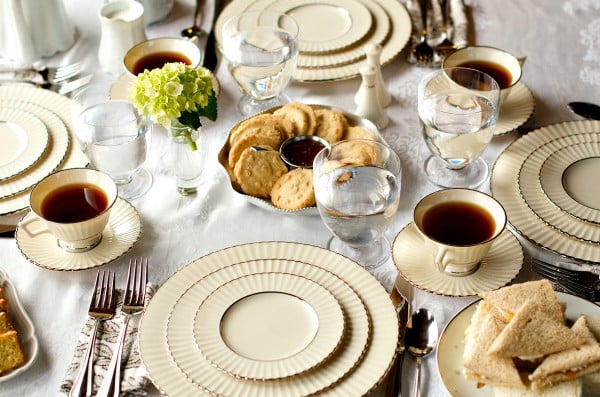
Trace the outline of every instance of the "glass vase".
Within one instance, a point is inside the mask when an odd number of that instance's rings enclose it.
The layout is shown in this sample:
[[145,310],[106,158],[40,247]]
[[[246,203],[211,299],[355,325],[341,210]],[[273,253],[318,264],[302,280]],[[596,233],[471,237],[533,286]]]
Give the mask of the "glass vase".
[[199,143],[201,128],[196,129],[182,124],[177,120],[173,120],[170,129],[170,145],[169,149],[171,160],[171,169],[176,177],[176,186],[179,193],[183,195],[195,194],[201,181],[202,169],[202,152]]

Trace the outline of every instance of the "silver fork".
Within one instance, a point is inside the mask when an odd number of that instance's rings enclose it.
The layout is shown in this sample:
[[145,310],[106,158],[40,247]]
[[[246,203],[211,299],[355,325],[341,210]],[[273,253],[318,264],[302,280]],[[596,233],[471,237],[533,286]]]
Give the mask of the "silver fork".
[[585,287],[577,283],[567,280],[557,280],[556,283],[558,287],[555,289],[565,292],[569,293],[593,302],[600,302],[600,291],[597,287],[591,288]]
[[448,32],[449,26],[449,9],[448,0],[442,0],[440,5],[441,7],[443,22],[443,29],[442,34],[443,40],[436,46],[435,50],[442,58],[451,53],[455,51],[457,47],[449,38]]
[[120,330],[116,349],[114,353],[97,396],[98,397],[108,397],[110,392],[111,386],[113,386],[113,396],[118,397],[120,392],[121,377],[120,375],[123,347],[128,324],[131,316],[141,313],[144,307],[145,294],[146,290],[148,266],[148,258],[145,259],[130,261],[128,270],[126,291],[125,289],[123,303],[121,307],[121,311],[124,315],[124,321]]
[[91,397],[93,384],[93,354],[95,347],[96,333],[100,322],[112,318],[116,310],[116,300],[113,298],[115,285],[115,276],[114,272],[99,271],[96,276],[94,287],[94,292],[91,299],[88,314],[94,321],[90,334],[85,354],[77,376],[69,393],[69,397],[80,397],[84,382],[86,382],[86,395]]
[[533,269],[539,274],[553,281],[567,281],[581,286],[585,288],[595,288],[600,285],[600,276],[590,271],[582,270],[576,270],[555,266],[535,258],[533,260]]
[[78,62],[62,66],[38,68],[30,67],[23,67],[19,68],[2,66],[0,69],[0,73],[12,73],[18,79],[28,79],[29,77],[38,75],[42,77],[44,82],[53,83],[58,83],[75,76],[82,71],[82,67],[81,63]]
[[418,64],[427,65],[431,63],[433,59],[434,52],[431,46],[427,42],[427,20],[428,0],[419,0],[419,3],[422,20],[422,25],[420,38],[420,42],[414,47],[413,47],[412,51]]

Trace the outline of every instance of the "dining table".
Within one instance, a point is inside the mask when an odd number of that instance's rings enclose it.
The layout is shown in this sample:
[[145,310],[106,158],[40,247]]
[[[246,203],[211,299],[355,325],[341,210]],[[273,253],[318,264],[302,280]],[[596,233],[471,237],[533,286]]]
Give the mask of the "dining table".
[[[149,281],[159,287],[192,261],[223,249],[250,243],[283,241],[326,247],[331,234],[318,215],[287,214],[254,205],[233,189],[227,173],[218,161],[218,154],[225,143],[230,129],[242,119],[236,105],[241,93],[230,74],[225,60],[221,57],[215,76],[220,84],[217,121],[203,120],[201,149],[203,166],[201,181],[195,194],[182,196],[177,190],[174,176],[165,160],[168,137],[164,127],[154,126],[149,157],[144,165],[153,175],[153,184],[146,194],[130,201],[141,218],[141,236],[133,246],[121,256],[101,267],[116,272],[117,287],[124,288],[129,260],[147,257],[149,264]],[[494,137],[482,156],[491,170],[502,151],[514,141],[536,128],[582,119],[569,110],[567,103],[573,101],[600,102],[600,2],[596,0],[564,0],[498,1],[464,0],[468,44],[496,47],[525,58],[521,83],[531,91],[534,106],[516,126]],[[97,268],[75,271],[58,271],[35,265],[21,252],[13,235],[5,233],[0,239],[0,267],[12,282],[24,308],[31,318],[39,344],[39,353],[31,368],[0,385],[0,396],[56,396],[73,355],[75,346],[86,318]],[[391,242],[412,220],[413,210],[420,199],[439,188],[428,181],[422,165],[430,154],[422,135],[417,109],[417,89],[420,79],[440,66],[425,67],[409,62],[410,41],[402,50],[381,66],[383,81],[393,101],[384,110],[389,119],[389,124],[378,132],[399,156],[402,165],[400,202],[398,212],[385,235]],[[81,61],[84,73],[92,73],[96,81],[121,77],[104,73],[99,67],[98,52],[101,30],[98,11],[105,0],[80,1],[64,0],[66,11],[76,30],[76,41],[71,48],[39,60],[38,65],[58,65]],[[293,81],[284,91],[293,101],[334,106],[350,113],[356,110],[355,95],[361,84],[360,75],[326,81]],[[440,333],[457,312],[475,300],[478,296],[445,296],[412,287],[414,309],[426,307],[434,314]],[[195,0],[175,0],[172,10],[164,20],[145,26],[146,37],[179,37],[182,29],[191,26]],[[535,279],[530,260],[534,257],[555,258],[559,257],[511,229],[522,247],[524,258],[522,267],[512,283]],[[434,353],[423,360],[421,395],[432,396],[449,395],[438,373],[436,359]],[[399,272],[391,260],[370,272],[390,292]],[[403,396],[412,392],[415,359],[406,354],[402,376]],[[202,28],[210,30],[213,4],[209,0],[201,2]],[[160,396],[159,390],[150,383],[146,390],[148,396]],[[489,179],[476,189],[490,193]],[[383,384],[370,394],[382,397]]]

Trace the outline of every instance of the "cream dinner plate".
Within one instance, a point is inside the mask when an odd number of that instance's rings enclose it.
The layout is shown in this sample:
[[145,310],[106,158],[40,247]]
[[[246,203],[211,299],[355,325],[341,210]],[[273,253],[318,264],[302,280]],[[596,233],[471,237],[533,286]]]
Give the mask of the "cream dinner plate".
[[570,215],[589,222],[600,223],[600,186],[597,182],[600,168],[600,142],[582,144],[575,144],[558,150],[550,155],[543,163],[539,175],[541,188],[551,202],[559,208]]
[[[20,175],[18,179],[25,179],[33,175],[33,182],[26,182],[32,186],[40,180],[39,173],[33,173],[42,163],[45,165],[56,161],[53,170],[68,168],[85,167],[88,163],[88,159],[82,152],[79,144],[75,138],[71,121],[71,100],[66,97],[45,89],[22,85],[0,86],[0,107],[15,108],[27,111],[35,115],[45,123],[50,136],[49,147],[44,155],[34,167]],[[10,197],[0,199],[0,216],[18,213],[25,210],[28,206],[29,191],[28,189]]]
[[268,9],[282,12],[291,16],[295,19],[299,26],[298,41],[300,52],[319,53],[338,50],[351,45],[363,38],[369,32],[372,21],[370,12],[363,4],[356,0],[321,0],[317,1],[295,0],[275,0]]
[[[293,78],[297,81],[310,82],[335,81],[359,76],[359,69],[364,63],[364,45],[369,44],[378,44],[382,45],[381,64],[387,63],[400,53],[410,38],[412,27],[410,17],[406,9],[402,3],[394,0],[356,0],[368,9],[373,21],[369,31],[362,39],[353,44],[335,51],[319,53],[299,53],[298,64]],[[219,16],[216,26],[217,42],[222,44],[221,30],[222,26],[229,17],[247,11],[267,8],[277,0],[234,0],[228,4]],[[312,28],[316,33],[323,29],[323,25],[313,24]],[[302,3],[315,5],[322,3],[318,0],[310,0]],[[358,28],[357,24],[353,24],[353,29]]]
[[49,139],[47,129],[44,123],[37,117],[29,112],[12,108],[6,108],[0,107],[0,141],[3,143],[0,146],[0,180],[7,179],[23,172],[33,165],[42,155],[47,148]]
[[[465,345],[465,332],[468,327],[479,300],[468,305],[452,318],[441,333],[436,355],[438,372],[446,390],[451,396],[472,397],[487,397],[493,395],[493,387],[488,385],[484,386],[479,385],[474,381],[466,379],[463,375],[463,365],[464,361],[462,357]],[[557,292],[558,299],[566,304],[566,319],[574,321],[581,315],[587,315],[596,316],[600,315],[600,307],[588,301],[565,293]]]
[[[142,228],[140,216],[132,205],[125,200],[118,198],[111,212],[108,223],[102,234],[102,240],[96,247],[88,251],[79,253],[70,253],[59,247],[55,237],[48,232],[42,232],[33,237],[18,224],[15,235],[18,248],[25,257],[32,263],[41,267],[53,270],[83,270],[97,267],[110,262],[126,253],[140,237]],[[36,215],[30,212],[20,222],[32,220],[31,226],[42,222],[35,219]]]
[[[209,254],[187,265],[165,282],[150,302],[140,324],[140,349],[142,360],[153,382],[163,394],[179,397],[205,395],[252,395],[256,396],[293,395],[309,395],[317,392],[321,395],[343,396],[367,394],[382,382],[394,358],[398,331],[397,315],[386,291],[372,275],[351,260],[322,248],[302,244],[282,242],[261,242],[231,247]],[[343,344],[326,364],[292,377],[267,381],[241,379],[230,375],[201,359],[201,354],[193,351],[193,316],[199,302],[178,303],[178,298],[197,283],[212,282],[215,288],[235,276],[265,272],[284,272],[307,278],[327,289],[338,301],[344,312],[347,328],[350,332],[345,332]],[[358,335],[366,335],[368,340],[357,341]],[[172,343],[192,338],[176,347]],[[179,367],[186,364],[186,371]],[[186,362],[179,361],[182,356]]]
[[[316,380],[310,379],[309,373],[293,376],[294,379],[300,378],[310,383],[297,391],[301,394],[310,394],[328,387],[337,382],[347,373],[357,366],[368,348],[371,334],[371,323],[364,304],[356,292],[337,276],[323,269],[304,262],[284,260],[273,260],[263,259],[235,263],[207,274],[180,296],[169,317],[166,334],[173,361],[179,369],[204,390],[204,385],[220,379],[196,377],[195,373],[204,373],[207,369],[198,363],[205,358],[199,353],[189,354],[198,350],[193,328],[199,301],[205,298],[206,291],[213,290],[234,279],[248,275],[259,274],[267,272],[284,272],[307,278],[327,289],[337,300],[345,314],[345,329],[353,331],[345,333],[341,344],[333,357],[327,359],[328,364],[336,364],[325,372]],[[290,380],[290,378],[268,380],[279,389]],[[213,377],[224,372],[213,372]],[[263,380],[255,386],[264,386]],[[211,386],[220,390],[221,385]],[[222,381],[229,380],[228,375]],[[215,391],[210,387],[210,393]]]
[[[542,165],[557,151],[557,146],[562,146],[563,150],[576,146],[580,148],[590,146],[598,147],[600,139],[599,133],[598,141],[594,141],[572,145],[563,146],[565,142],[561,139],[560,143],[553,141],[534,150],[524,161],[519,172],[518,178],[519,190],[524,200],[533,212],[542,220],[559,231],[575,238],[600,245],[600,225],[588,222],[571,216],[553,204],[543,192],[540,177]],[[599,168],[587,171],[592,180],[584,181],[576,185],[579,191],[584,191],[592,203],[594,199],[593,193],[594,189],[599,193],[598,185],[596,181]],[[598,196],[594,197],[598,202]]]
[[438,271],[433,260],[433,255],[428,252],[426,247],[414,224],[410,222],[396,237],[393,243],[392,252],[393,260],[401,275],[412,284],[421,289],[441,295],[458,296],[468,296],[496,289],[505,285],[514,279],[521,269],[523,261],[523,251],[518,241],[509,230],[505,230],[496,240],[477,271],[470,275],[461,277],[452,276]]
[[540,147],[546,145],[546,149],[552,151],[562,149],[565,145],[600,141],[600,121],[583,120],[556,124],[540,128],[520,137],[504,149],[497,159],[492,169],[490,180],[490,188],[494,197],[500,201],[507,213],[509,223],[516,232],[547,250],[572,259],[593,262],[600,262],[600,251],[597,244],[588,242],[573,238],[555,228],[548,225],[534,213],[523,199],[519,191],[518,176],[523,162],[535,151]]
[[341,343],[345,324],[342,309],[334,296],[326,289],[304,277],[282,273],[261,273],[248,275],[233,279],[214,290],[199,304],[194,323],[194,334],[198,348],[208,361],[232,375],[257,380],[284,378],[306,371],[316,366],[332,355]]

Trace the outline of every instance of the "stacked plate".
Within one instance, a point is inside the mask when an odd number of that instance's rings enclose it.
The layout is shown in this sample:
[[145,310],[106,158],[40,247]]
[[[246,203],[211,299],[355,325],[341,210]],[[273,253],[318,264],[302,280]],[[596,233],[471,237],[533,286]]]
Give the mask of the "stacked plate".
[[225,395],[290,396],[319,394],[339,396],[366,395],[383,380],[395,356],[398,334],[397,314],[387,293],[376,279],[356,263],[340,255],[318,247],[294,243],[266,242],[232,247],[210,254],[191,263],[172,276],[159,290],[148,305],[140,326],[140,348],[142,359],[154,383],[163,394],[171,396]]
[[573,259],[600,263],[600,190],[597,180],[597,173],[600,168],[600,121],[576,121],[557,124],[541,128],[517,139],[501,153],[493,168],[491,178],[491,189],[493,194],[503,205],[507,212],[509,222],[517,232],[542,247],[553,252]]
[[9,221],[8,216],[21,213],[28,207],[29,190],[38,182],[46,176],[59,169],[86,166],[87,161],[74,138],[71,124],[70,99],[50,91],[25,85],[0,86],[0,135],[2,142],[0,149],[0,211],[1,225],[15,225],[17,220]]
[[294,78],[298,81],[314,82],[345,79],[359,75],[359,68],[363,65],[365,57],[364,49],[366,45],[382,45],[381,64],[389,62],[403,49],[410,37],[412,27],[410,17],[403,5],[398,0],[233,0],[220,14],[215,27],[217,42],[222,43],[221,29],[228,18],[247,11],[269,9],[283,12],[295,18],[300,28],[298,39],[300,52]]

